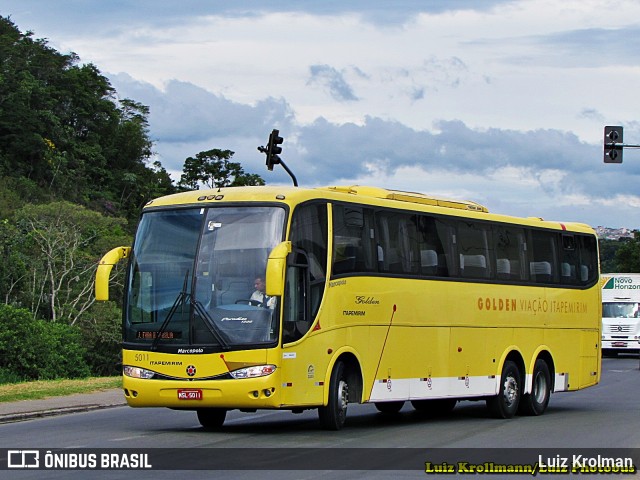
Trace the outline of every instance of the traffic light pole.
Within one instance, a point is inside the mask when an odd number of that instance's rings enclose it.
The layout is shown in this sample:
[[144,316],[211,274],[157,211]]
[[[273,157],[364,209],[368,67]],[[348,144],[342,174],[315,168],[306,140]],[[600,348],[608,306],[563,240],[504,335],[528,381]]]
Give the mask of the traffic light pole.
[[274,164],[278,164],[282,165],[282,166],[292,179],[293,183],[293,184],[296,188],[298,185],[297,179],[293,173],[282,160],[277,154],[275,158]]

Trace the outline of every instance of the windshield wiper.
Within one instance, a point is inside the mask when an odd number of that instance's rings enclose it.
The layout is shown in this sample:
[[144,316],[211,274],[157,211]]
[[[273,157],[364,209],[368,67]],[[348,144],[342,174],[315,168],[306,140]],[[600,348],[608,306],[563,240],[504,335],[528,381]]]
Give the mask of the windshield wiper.
[[161,326],[158,330],[152,344],[151,349],[156,350],[163,333],[165,332],[171,320],[180,306],[183,306],[188,303],[200,317],[204,319],[204,324],[214,337],[221,347],[227,350],[229,349],[229,342],[224,338],[222,333],[219,328],[203,306],[193,295],[187,292],[189,270],[186,270],[185,277],[183,284],[183,288],[179,293]]
[[165,319],[160,327],[157,332],[152,344],[151,349],[156,350],[160,339],[162,335],[166,330],[173,316],[177,310],[180,306],[185,304],[185,302],[190,295],[187,291],[187,287],[189,271],[188,268],[185,274],[185,278],[183,284],[183,289],[179,293],[174,302]]
[[192,296],[191,301],[192,306],[193,305],[194,309],[199,316],[205,320],[204,323],[207,328],[223,348],[229,350],[229,344],[227,340],[223,337],[223,333],[218,326],[211,317],[203,306],[201,302],[197,300]]

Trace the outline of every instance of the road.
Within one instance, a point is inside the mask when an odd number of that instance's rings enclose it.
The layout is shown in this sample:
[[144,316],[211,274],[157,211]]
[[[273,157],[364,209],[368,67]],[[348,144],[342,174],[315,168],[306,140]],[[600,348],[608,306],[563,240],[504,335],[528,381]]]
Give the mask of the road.
[[[407,404],[398,415],[380,415],[373,405],[350,405],[345,429],[336,433],[320,430],[315,410],[295,415],[288,412],[266,411],[252,413],[230,412],[222,432],[208,432],[201,428],[194,413],[161,409],[135,409],[124,407],[0,425],[0,449],[129,449],[136,451],[159,449],[170,457],[178,445],[183,456],[170,461],[175,462],[185,459],[184,468],[194,468],[192,455],[219,455],[222,448],[231,449],[225,459],[241,453],[246,465],[252,462],[252,452],[259,453],[266,447],[280,449],[267,453],[281,456],[285,452],[299,452],[298,457],[293,453],[288,458],[301,471],[277,473],[267,478],[320,478],[323,472],[304,470],[314,463],[299,467],[307,459],[320,458],[328,462],[339,452],[356,452],[370,458],[373,466],[377,457],[383,462],[388,452],[418,452],[428,460],[431,450],[459,455],[472,449],[489,457],[506,449],[526,449],[546,455],[552,449],[592,449],[591,453],[612,449],[640,448],[640,373],[638,357],[604,358],[602,378],[599,385],[583,391],[553,394],[547,412],[541,417],[516,417],[510,420],[496,420],[488,416],[484,402],[461,402],[450,415],[436,418],[422,417]],[[19,478],[68,478],[70,473],[82,473],[85,479],[102,472],[93,478],[129,478],[131,471],[92,472],[48,471],[44,477],[41,472],[12,472]],[[360,472],[362,478],[425,478],[425,472],[405,470],[396,472]],[[206,472],[193,470],[187,478],[255,478],[256,470],[218,472],[215,477],[207,476]],[[337,469],[332,472],[332,478],[356,478],[358,472]],[[136,472],[136,478],[158,478],[151,472]],[[328,458],[318,457],[319,452],[331,452]],[[284,464],[275,462],[273,468],[281,468]]]

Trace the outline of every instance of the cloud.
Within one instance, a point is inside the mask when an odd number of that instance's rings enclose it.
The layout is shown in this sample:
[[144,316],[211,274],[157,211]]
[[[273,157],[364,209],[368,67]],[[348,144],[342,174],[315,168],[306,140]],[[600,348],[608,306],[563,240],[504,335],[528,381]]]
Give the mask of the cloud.
[[632,25],[619,28],[598,28],[578,29],[555,33],[545,36],[532,38],[535,42],[544,47],[554,47],[551,51],[545,49],[545,57],[561,62],[566,66],[574,67],[581,66],[594,67],[637,64],[640,59],[640,26]]
[[354,93],[352,88],[346,81],[343,74],[334,68],[328,65],[312,65],[309,67],[310,77],[306,84],[311,85],[319,85],[325,88],[334,100],[341,102],[350,101],[357,101],[358,97]]
[[636,65],[640,59],[640,26],[634,24],[621,27],[574,29],[550,32],[545,34],[512,36],[507,38],[477,39],[466,43],[470,46],[492,46],[497,49],[506,44],[518,50],[518,54],[502,56],[502,62],[519,66],[533,65],[550,66],[557,68],[588,68]]
[[150,107],[149,123],[153,136],[160,141],[171,143],[197,142],[213,138],[222,138],[232,136],[240,136],[249,137],[274,125],[287,126],[293,117],[288,105],[283,99],[267,98],[251,105],[234,102],[221,95],[213,93],[191,83],[174,80],[169,81],[162,90],[147,83],[138,81],[126,74],[116,74],[109,77],[118,92],[126,92],[126,95]]
[[[532,198],[523,198],[522,192],[534,191],[541,197],[559,199],[554,205],[560,209],[562,200],[574,202],[576,198],[592,198],[594,204],[619,195],[636,197],[640,174],[639,162],[627,161],[621,176],[619,165],[603,165],[601,146],[585,143],[574,134],[551,129],[520,131],[494,128],[473,129],[460,120],[439,121],[429,130],[412,129],[401,122],[369,116],[361,123],[335,123],[321,117],[308,124],[300,123],[286,100],[267,98],[250,105],[231,101],[222,96],[186,82],[170,81],[163,90],[121,74],[110,77],[120,94],[150,105],[150,130],[163,164],[169,171],[180,172],[185,157],[210,148],[227,148],[234,151],[247,170],[261,174],[269,182],[286,183],[290,181],[285,172],[264,173],[263,158],[255,148],[265,143],[271,128],[279,128],[285,140],[282,157],[297,176],[301,185],[325,185],[347,180],[374,178],[383,185],[391,178],[397,178],[396,188],[429,191],[435,187],[472,200],[487,196],[495,203],[508,205],[532,202]],[[411,170],[422,173],[405,179],[410,188],[401,186],[399,172]],[[428,181],[433,172],[446,172],[444,181],[433,184]],[[476,178],[475,190],[471,182],[459,183],[459,178]],[[630,125],[629,132],[640,132],[640,125]],[[492,186],[485,192],[482,187],[483,182]],[[615,184],[615,195],[610,189]]]
[[[391,5],[388,1],[378,0],[325,1],[309,0],[245,0],[241,2],[229,2],[205,0],[189,0],[187,9],[182,2],[147,0],[125,1],[81,0],[65,0],[65,8],[48,8],[46,14],[50,22],[62,29],[70,27],[78,31],[92,32],[110,30],[127,30],[133,26],[154,25],[161,27],[166,27],[205,16],[215,16],[231,18],[251,18],[270,13],[286,12],[325,16],[333,16],[346,14],[359,15],[365,21],[382,26],[400,25],[411,20],[421,13],[437,14],[449,11],[464,10],[489,10],[513,0],[458,0],[454,2],[434,0],[396,0]],[[4,0],[3,5],[4,15],[12,14],[20,23],[22,18],[29,19],[36,16],[42,7],[41,0]],[[30,28],[37,26],[34,22],[30,22]]]

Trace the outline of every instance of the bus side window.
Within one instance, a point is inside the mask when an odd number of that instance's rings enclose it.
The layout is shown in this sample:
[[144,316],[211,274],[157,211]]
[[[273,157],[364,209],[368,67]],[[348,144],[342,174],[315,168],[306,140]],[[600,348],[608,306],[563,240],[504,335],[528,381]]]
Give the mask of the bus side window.
[[594,236],[580,236],[577,243],[579,250],[579,283],[582,285],[587,285],[596,281],[599,275],[599,264],[597,250],[597,242]]
[[483,279],[491,277],[491,271],[489,259],[489,239],[491,235],[490,227],[480,223],[465,221],[458,222],[457,238],[457,242],[459,258],[459,272],[461,277]]
[[390,210],[381,210],[376,212],[377,235],[378,241],[378,261],[379,271],[385,273],[410,274],[418,274],[422,260],[419,252],[417,231],[415,215],[402,213]]
[[453,257],[451,253],[453,237],[453,233],[449,224],[442,221],[435,217],[423,215],[418,215],[415,220],[416,224],[417,247],[420,259],[420,269],[419,274],[427,276],[449,277],[450,263]]
[[535,283],[558,283],[558,274],[557,235],[555,232],[538,230],[530,230],[530,236],[531,240],[529,243],[529,268],[531,281]]
[[497,279],[502,280],[522,280],[526,279],[523,269],[523,254],[525,250],[524,239],[524,230],[510,225],[496,225],[493,229],[496,264],[495,270]]
[[376,260],[377,252],[375,241],[372,210],[356,206],[335,204],[333,208],[333,229],[334,233],[333,244],[333,256],[332,275],[338,275],[351,273],[376,272]]
[[562,233],[561,238],[562,247],[561,252],[560,275],[560,281],[564,284],[574,285],[578,283],[578,279],[583,275],[580,270],[579,251],[576,241],[576,236]]

